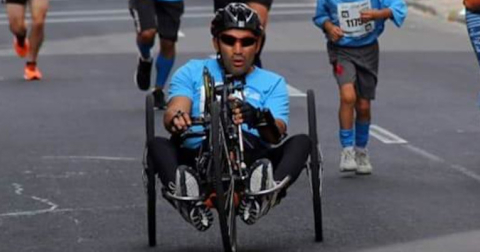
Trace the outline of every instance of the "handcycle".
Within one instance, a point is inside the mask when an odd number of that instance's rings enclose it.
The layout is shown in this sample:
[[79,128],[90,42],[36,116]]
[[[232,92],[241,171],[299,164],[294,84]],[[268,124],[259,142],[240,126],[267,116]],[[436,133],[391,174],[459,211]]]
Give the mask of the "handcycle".
[[[204,138],[207,144],[196,160],[196,169],[199,173],[200,183],[206,185],[205,193],[197,197],[182,197],[174,195],[164,188],[161,190],[164,198],[171,202],[203,201],[217,210],[224,251],[231,252],[237,251],[236,215],[240,197],[255,197],[270,196],[280,191],[288,184],[290,177],[286,177],[273,188],[257,192],[250,192],[246,184],[249,174],[243,159],[243,142],[242,131],[239,125],[234,125],[229,113],[228,98],[231,94],[242,94],[243,85],[235,85],[224,76],[224,85],[215,86],[214,81],[207,69],[203,69],[206,99],[203,118],[192,118],[194,126],[202,126],[204,130],[200,131],[188,130],[179,137],[183,138],[200,137]],[[317,136],[315,105],[314,94],[312,90],[307,90],[307,98],[309,134],[313,145],[309,160],[305,165],[306,170],[309,175],[313,201],[315,236],[317,242],[323,241],[322,203],[321,199],[322,185],[323,160]],[[155,137],[155,123],[154,98],[150,93],[146,98],[146,149],[144,157],[144,177],[147,199],[148,240],[151,247],[156,246],[157,242],[156,235],[156,222],[157,177],[151,158],[148,154],[148,147]]]

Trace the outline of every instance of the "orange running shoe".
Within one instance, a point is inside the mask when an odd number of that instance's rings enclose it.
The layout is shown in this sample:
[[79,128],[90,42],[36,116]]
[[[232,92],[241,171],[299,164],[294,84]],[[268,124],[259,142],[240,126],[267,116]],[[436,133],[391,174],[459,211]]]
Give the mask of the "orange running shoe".
[[42,79],[42,74],[38,68],[35,63],[27,63],[24,69],[24,78],[29,81],[32,80],[38,80]]
[[14,49],[18,56],[22,58],[26,56],[28,54],[30,47],[29,49],[29,44],[28,39],[25,39],[25,41],[23,47],[18,44],[18,41],[16,37],[14,37],[13,45]]

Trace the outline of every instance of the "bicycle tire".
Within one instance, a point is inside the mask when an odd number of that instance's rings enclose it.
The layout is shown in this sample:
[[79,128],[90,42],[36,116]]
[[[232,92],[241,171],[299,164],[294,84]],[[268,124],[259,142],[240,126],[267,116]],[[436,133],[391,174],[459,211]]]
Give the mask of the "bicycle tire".
[[[152,247],[156,246],[157,243],[156,238],[156,195],[157,197],[156,188],[156,176],[151,168],[146,168],[147,180],[147,210],[148,232],[148,236],[149,246]],[[148,167],[152,167],[151,162],[148,158]]]
[[146,131],[147,153],[146,160],[147,164],[145,168],[146,182],[147,204],[147,216],[148,238],[148,242],[150,247],[154,247],[157,243],[156,236],[156,199],[157,195],[156,190],[156,175],[153,166],[152,162],[148,154],[148,147],[152,141],[153,142],[155,133],[154,128],[154,98],[152,94],[148,94],[146,98]]
[[228,188],[234,182],[233,178],[229,181],[223,181],[224,168],[226,164],[225,158],[227,157],[223,151],[223,147],[222,143],[221,134],[223,134],[221,127],[221,121],[220,117],[221,111],[219,102],[213,102],[211,109],[211,134],[213,153],[213,168],[215,181],[216,199],[216,207],[219,219],[221,235],[224,249],[227,252],[235,252],[237,247],[236,238],[236,221],[234,204],[233,199],[233,189],[229,191],[231,195],[225,196],[225,188],[224,190],[225,183],[228,183]]
[[155,131],[154,124],[155,126],[154,109],[154,97],[151,93],[146,96],[146,105],[145,103],[146,109],[146,126],[146,138],[147,144],[153,141],[155,136]]
[[312,148],[310,156],[310,162],[309,166],[310,170],[310,177],[312,189],[314,218],[315,230],[315,240],[319,242],[323,241],[323,227],[322,204],[321,192],[322,190],[321,186],[322,174],[323,167],[322,166],[322,157],[319,146],[317,132],[316,110],[315,103],[315,98],[313,90],[307,90],[307,103],[309,132],[309,136],[312,142]]

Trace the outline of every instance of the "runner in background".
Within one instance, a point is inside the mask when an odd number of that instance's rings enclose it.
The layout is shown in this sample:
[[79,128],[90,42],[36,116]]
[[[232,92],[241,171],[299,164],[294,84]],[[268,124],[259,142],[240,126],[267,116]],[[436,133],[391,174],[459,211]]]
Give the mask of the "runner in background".
[[176,49],[177,36],[180,25],[180,19],[184,11],[184,5],[183,0],[129,0],[129,7],[137,32],[137,45],[140,56],[139,56],[137,69],[135,73],[134,80],[140,90],[147,90],[150,88],[151,74],[151,70],[153,63],[153,59],[151,55],[151,50],[154,45],[155,40],[155,36],[158,32],[160,43],[159,53],[156,58],[155,62],[156,74],[155,86],[153,92],[155,99],[155,107],[162,109],[166,106],[163,89],[174,64]]
[[[6,9],[9,21],[10,30],[14,36],[13,43],[14,50],[18,56],[22,58],[26,57],[27,61],[24,70],[24,78],[27,80],[39,80],[43,77],[41,72],[37,66],[37,61],[39,52],[44,39],[44,26],[48,8],[49,6],[49,0],[6,0]],[[29,34],[25,20],[25,15],[28,4],[31,16],[31,25]]]
[[330,62],[333,68],[333,73],[338,85],[340,97],[339,116],[339,136],[342,149],[340,156],[340,171],[366,175],[372,173],[372,167],[366,147],[369,139],[369,131],[371,119],[371,101],[375,99],[379,64],[379,50],[378,39],[384,30],[385,20],[392,20],[397,27],[402,26],[407,14],[407,6],[404,0],[317,0],[316,16],[312,20],[324,32],[328,41],[327,48]]

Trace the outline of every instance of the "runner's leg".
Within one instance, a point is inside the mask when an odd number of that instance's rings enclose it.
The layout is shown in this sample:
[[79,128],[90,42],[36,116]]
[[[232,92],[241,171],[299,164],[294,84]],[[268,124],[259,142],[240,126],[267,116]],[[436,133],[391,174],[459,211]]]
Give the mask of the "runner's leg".
[[27,29],[25,19],[25,14],[26,6],[22,4],[18,3],[7,3],[6,5],[6,9],[9,21],[9,24],[10,30],[17,40],[20,45],[23,45],[24,42],[27,34]]
[[30,5],[32,18],[31,31],[29,39],[30,45],[30,49],[28,57],[28,62],[36,62],[42,44],[44,40],[44,31],[45,21],[49,4],[49,0],[31,0]]

